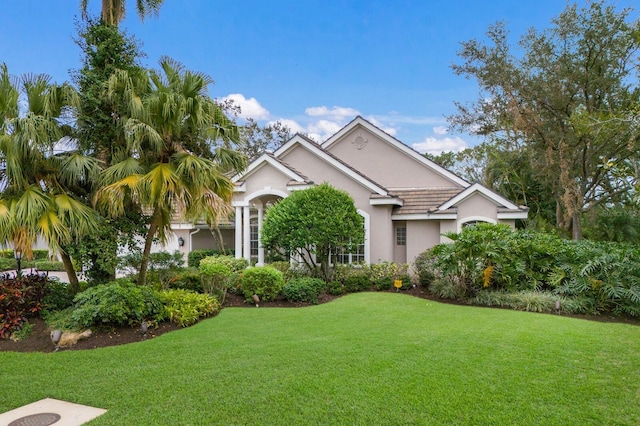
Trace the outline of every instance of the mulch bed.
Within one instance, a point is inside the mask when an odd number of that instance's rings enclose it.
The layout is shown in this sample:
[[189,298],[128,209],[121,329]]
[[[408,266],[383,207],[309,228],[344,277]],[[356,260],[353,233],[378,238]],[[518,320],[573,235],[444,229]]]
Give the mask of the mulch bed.
[[[59,351],[78,350],[84,350],[139,342],[145,339],[142,330],[138,327],[122,327],[106,330],[93,330],[92,336],[84,340],[80,340],[73,347],[61,349]],[[41,319],[30,319],[29,322],[34,325],[32,332],[26,339],[19,341],[13,341],[9,339],[0,339],[0,351],[33,352],[53,352],[55,348],[50,337],[51,331]],[[640,326],[640,319],[608,316],[598,316],[574,315],[573,317],[589,320],[608,322],[620,322]],[[150,327],[147,333],[146,339],[152,339],[165,333],[181,329],[177,324],[167,323],[158,324],[157,328]],[[255,305],[246,303],[241,295],[227,294],[223,307],[232,307],[255,308]],[[290,302],[282,299],[270,302],[260,302],[259,306],[263,308],[274,307],[287,308],[304,307],[310,304]],[[401,293],[418,297],[435,300],[441,302],[467,305],[461,301],[437,299],[418,288],[413,288]],[[329,302],[341,296],[323,295],[319,301],[320,304]]]

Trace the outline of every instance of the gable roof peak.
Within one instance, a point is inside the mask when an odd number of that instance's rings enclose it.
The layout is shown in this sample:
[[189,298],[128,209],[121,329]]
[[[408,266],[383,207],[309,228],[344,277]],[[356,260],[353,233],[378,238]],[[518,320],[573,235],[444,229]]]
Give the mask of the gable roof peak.
[[332,145],[342,139],[346,134],[350,132],[359,125],[390,145],[434,171],[455,184],[465,188],[469,187],[471,184],[459,176],[433,161],[423,155],[369,121],[358,115],[350,122],[320,145],[325,150],[329,150]]

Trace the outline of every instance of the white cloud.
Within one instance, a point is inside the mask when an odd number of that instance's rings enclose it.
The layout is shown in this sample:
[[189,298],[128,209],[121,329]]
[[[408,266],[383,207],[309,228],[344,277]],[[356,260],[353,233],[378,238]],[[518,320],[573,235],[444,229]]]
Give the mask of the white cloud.
[[290,129],[291,133],[295,134],[296,133],[305,133],[306,129],[294,120],[288,119],[277,119],[279,120],[274,120],[267,123],[267,125],[271,125],[277,123],[275,122],[279,122],[284,125]]
[[377,127],[378,127],[385,132],[390,135],[395,136],[397,133],[397,129],[393,127],[386,126],[373,116],[368,116],[367,120]]
[[468,147],[466,142],[461,137],[446,137],[442,138],[432,137],[426,137],[424,141],[412,145],[412,148],[421,153],[428,153],[434,155],[438,155],[443,152],[451,151],[456,152],[464,150]]
[[316,107],[310,107],[305,109],[305,113],[309,116],[316,117],[324,117],[336,121],[341,121],[347,118],[351,119],[360,114],[356,109],[346,107],[342,107],[334,106],[331,108],[324,106],[320,106]]
[[319,141],[323,141],[337,132],[343,127],[343,124],[339,122],[321,119],[310,123],[307,127],[307,131],[313,139]]
[[398,123],[410,125],[420,125],[418,126],[433,125],[446,123],[446,119],[442,117],[416,116],[409,116],[401,115],[395,112],[392,112],[386,115],[376,115],[377,118],[386,122],[393,123]]
[[434,133],[438,135],[444,135],[448,133],[448,128],[445,126],[438,126],[433,128]]
[[241,110],[240,117],[245,118],[252,118],[255,120],[265,120],[269,118],[270,114],[268,110],[262,106],[256,98],[252,97],[248,99],[242,94],[231,94],[221,99],[224,100],[232,100],[235,105],[240,106]]

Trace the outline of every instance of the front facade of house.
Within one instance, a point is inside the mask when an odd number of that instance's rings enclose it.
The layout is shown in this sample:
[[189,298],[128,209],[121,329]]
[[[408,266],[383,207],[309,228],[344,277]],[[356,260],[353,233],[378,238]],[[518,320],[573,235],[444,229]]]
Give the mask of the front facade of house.
[[205,226],[178,223],[174,224],[178,248],[186,253],[196,249],[224,247],[235,251],[236,257],[243,257],[261,265],[265,259],[265,253],[260,244],[259,237],[265,212],[271,205],[288,196],[292,191],[301,190],[325,182],[350,194],[358,211],[364,218],[365,242],[356,253],[335,253],[335,260],[342,263],[394,261],[400,263],[411,262],[424,250],[447,240],[442,234],[451,231],[457,232],[466,225],[478,222],[503,223],[514,226],[516,219],[526,219],[528,209],[514,204],[498,194],[478,184],[471,184],[429,160],[361,117],[356,118],[320,145],[300,135],[295,136],[272,154],[268,152],[252,162],[243,174],[235,177],[236,189],[232,203],[236,214],[231,222],[220,227],[220,233],[212,232]]

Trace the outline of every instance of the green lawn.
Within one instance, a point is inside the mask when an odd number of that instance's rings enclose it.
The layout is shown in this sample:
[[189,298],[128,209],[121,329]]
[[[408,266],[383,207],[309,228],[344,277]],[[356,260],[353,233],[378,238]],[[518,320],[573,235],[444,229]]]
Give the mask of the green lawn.
[[91,351],[73,351],[42,354],[0,353],[0,413],[47,397],[109,409],[91,425],[270,425],[330,424],[389,425],[411,424],[516,425],[640,425],[640,327],[504,310],[448,305],[400,294],[384,293],[362,293],[346,296],[328,304],[305,308],[226,308],[218,316],[181,331],[171,333],[140,343]]

